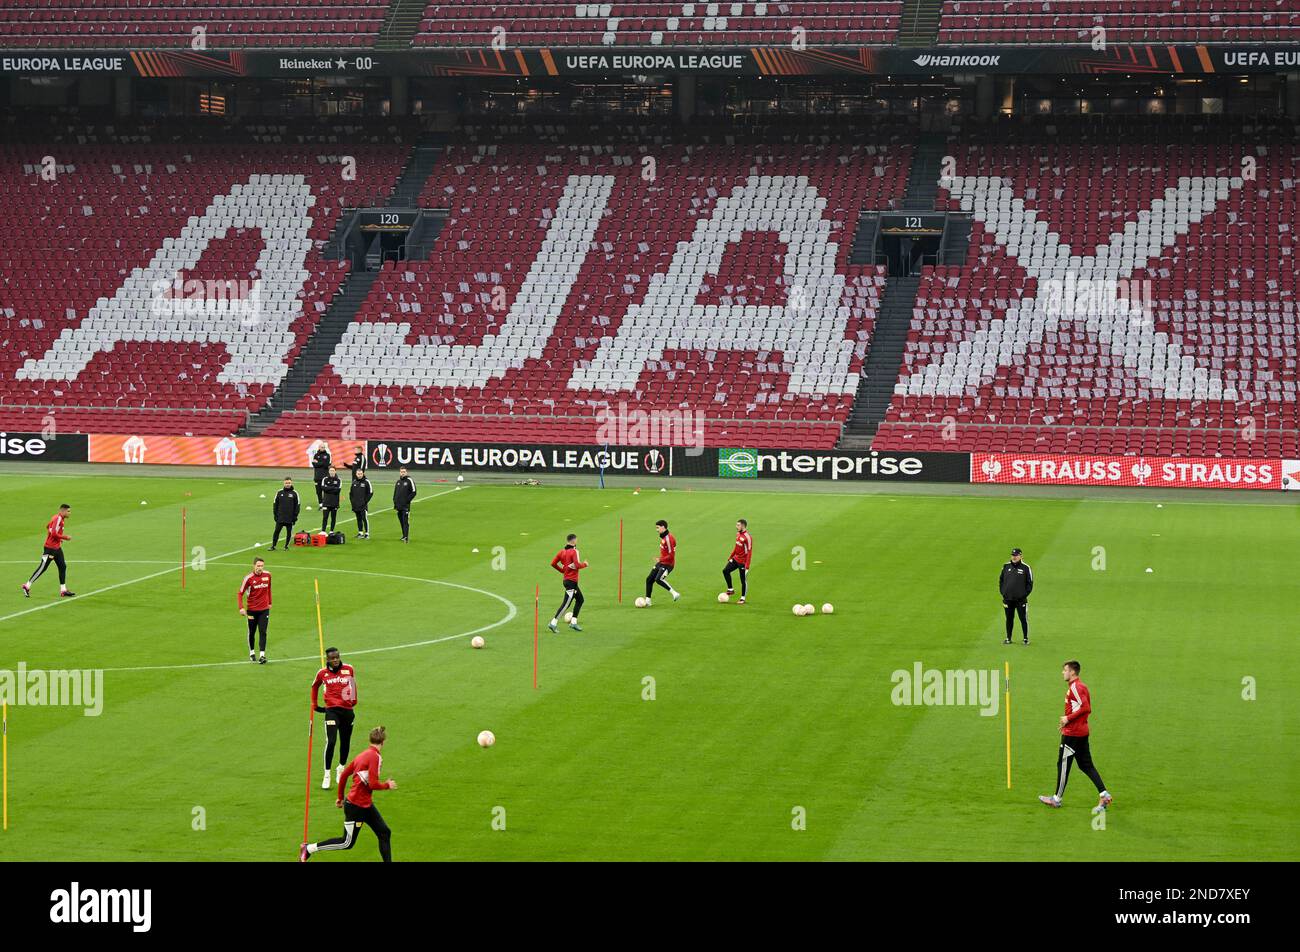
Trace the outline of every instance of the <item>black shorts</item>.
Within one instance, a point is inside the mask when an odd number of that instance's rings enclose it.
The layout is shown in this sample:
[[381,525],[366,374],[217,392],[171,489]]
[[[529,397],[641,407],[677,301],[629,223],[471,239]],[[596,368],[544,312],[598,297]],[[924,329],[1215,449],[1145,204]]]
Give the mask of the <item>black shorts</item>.
[[724,568],[724,572],[732,572],[738,570],[747,571],[747,568],[734,560],[729,560]]
[[1063,749],[1067,748],[1072,752],[1076,762],[1081,768],[1087,770],[1092,768],[1089,740],[1089,735],[1076,736],[1061,734],[1060,746]]
[[328,707],[326,710],[326,722],[327,726],[331,724],[337,727],[345,726],[351,728],[355,719],[355,713],[352,708],[340,707]]
[[673,570],[674,566],[670,566],[663,563],[657,563],[652,570],[652,574],[658,574],[658,577],[663,578],[670,574]]
[[357,822],[370,824],[374,828],[387,828],[378,810],[372,805],[368,807],[361,807],[356,805],[349,800],[345,799],[343,805],[345,822]]
[[578,581],[566,579],[563,582],[563,586],[566,591],[571,591],[576,590],[580,587]]

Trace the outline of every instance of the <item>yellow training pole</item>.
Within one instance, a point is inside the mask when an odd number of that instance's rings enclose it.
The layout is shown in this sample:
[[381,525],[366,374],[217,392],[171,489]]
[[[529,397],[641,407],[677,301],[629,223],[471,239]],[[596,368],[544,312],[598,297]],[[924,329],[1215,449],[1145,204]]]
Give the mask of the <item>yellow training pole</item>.
[[1004,662],[1005,685],[1004,704],[1006,715],[1006,777],[1007,789],[1011,789],[1012,785],[1011,774],[1011,711],[1010,688],[1009,662]]
[[314,579],[315,596],[316,612],[320,650],[321,667],[325,667],[325,656],[323,640],[323,630],[321,616],[319,589],[318,580]]
[[8,773],[7,760],[7,702],[0,704],[0,746],[3,752],[0,757],[2,761],[3,787],[3,829],[8,830],[8,811],[7,788]]

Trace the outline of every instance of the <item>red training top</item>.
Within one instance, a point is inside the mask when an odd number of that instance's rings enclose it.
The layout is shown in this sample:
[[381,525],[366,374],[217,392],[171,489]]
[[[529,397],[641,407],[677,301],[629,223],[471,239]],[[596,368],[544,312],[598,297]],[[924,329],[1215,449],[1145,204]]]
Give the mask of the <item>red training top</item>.
[[271,576],[269,572],[264,571],[259,574],[251,571],[244,579],[238,592],[237,600],[239,609],[245,609],[244,598],[247,593],[247,610],[252,611],[270,610],[271,606]]
[[348,777],[352,776],[352,785],[347,794],[348,801],[359,807],[372,807],[372,792],[379,790],[389,789],[392,782],[379,780],[382,767],[382,759],[378,748],[372,745],[353,759],[344,770],[339,779],[337,802],[342,803],[344,785]]
[[552,559],[551,566],[562,573],[565,580],[577,582],[579,578],[579,570],[588,567],[588,563],[581,561],[580,556],[576,547],[567,545]]
[[736,541],[729,559],[749,570],[752,556],[752,538],[747,530],[742,530],[737,533]]
[[321,684],[325,687],[325,707],[355,708],[357,701],[357,693],[354,669],[349,665],[342,663],[337,671],[333,671],[326,667],[319,670],[312,685],[311,696],[313,707],[320,706],[318,700]]
[[663,533],[660,538],[660,545],[659,564],[671,567],[675,567],[675,559],[676,541],[674,536],[670,533]]
[[55,514],[47,525],[47,536],[45,542],[45,547],[52,549],[60,549],[62,541],[68,541],[69,539],[63,532],[65,517],[61,514]]
[[1067,719],[1067,725],[1060,731],[1064,736],[1085,736],[1089,735],[1088,717],[1091,712],[1090,693],[1086,685],[1080,680],[1076,678],[1067,689],[1064,714]]

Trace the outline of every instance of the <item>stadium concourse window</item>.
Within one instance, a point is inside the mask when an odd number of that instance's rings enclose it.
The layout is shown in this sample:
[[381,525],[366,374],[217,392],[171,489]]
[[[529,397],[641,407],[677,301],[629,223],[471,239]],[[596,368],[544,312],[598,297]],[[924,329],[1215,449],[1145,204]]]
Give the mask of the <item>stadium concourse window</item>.
[[[949,116],[974,111],[974,87],[935,78],[918,82],[866,81],[857,78],[842,80],[814,77],[773,78],[755,77],[718,85],[723,114],[751,116],[851,116],[856,115]],[[701,83],[700,96],[706,95],[705,84]]]
[[208,116],[229,117],[357,116],[386,115],[390,88],[385,80],[361,77],[329,77],[322,79],[280,80],[247,79],[236,82],[190,79],[138,79],[134,81],[133,95],[137,116],[147,119]]
[[1214,77],[1194,78],[1170,77],[1165,82],[1123,77],[1017,77],[1014,81],[1014,93],[1004,104],[1003,113],[1030,116],[1057,115],[1178,115],[1221,114],[1226,111],[1236,114],[1277,115],[1284,109],[1284,84],[1278,76],[1262,75],[1255,77]]
[[[460,88],[457,105],[465,114],[505,116],[605,115],[668,116],[674,112],[672,85],[661,77],[611,78],[594,81],[478,80],[464,83]],[[440,91],[447,83],[442,80],[417,80],[412,82],[411,93],[413,98],[435,101],[445,95]]]
[[[888,115],[907,116],[954,116],[974,110],[974,86],[935,79],[918,82],[866,82],[858,78],[841,80],[825,77],[776,77],[721,78],[698,77],[694,94],[695,116],[771,117]],[[586,115],[669,116],[677,113],[677,97],[672,79],[651,76],[593,81],[518,79],[464,82],[457,87],[454,109],[469,115],[524,116]],[[448,102],[445,80],[415,79],[410,87],[413,101]]]

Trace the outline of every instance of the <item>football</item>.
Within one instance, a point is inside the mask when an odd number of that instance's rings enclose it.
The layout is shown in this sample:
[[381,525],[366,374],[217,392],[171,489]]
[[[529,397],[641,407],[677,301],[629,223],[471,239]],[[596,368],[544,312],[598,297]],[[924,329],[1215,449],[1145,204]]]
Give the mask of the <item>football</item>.
[[476,649],[484,648],[485,642],[482,636],[475,636],[471,641],[471,646]]
[[477,741],[481,747],[486,748],[493,746],[496,739],[494,733],[488,730],[483,730],[478,734]]
[[717,599],[719,603],[726,603],[730,601],[730,596],[725,592],[718,594]]
[[821,612],[824,614],[832,614],[834,610],[832,603],[824,603],[821,608]]
[[639,608],[643,608],[647,606],[648,602],[644,597],[637,597],[634,602],[635,606]]

